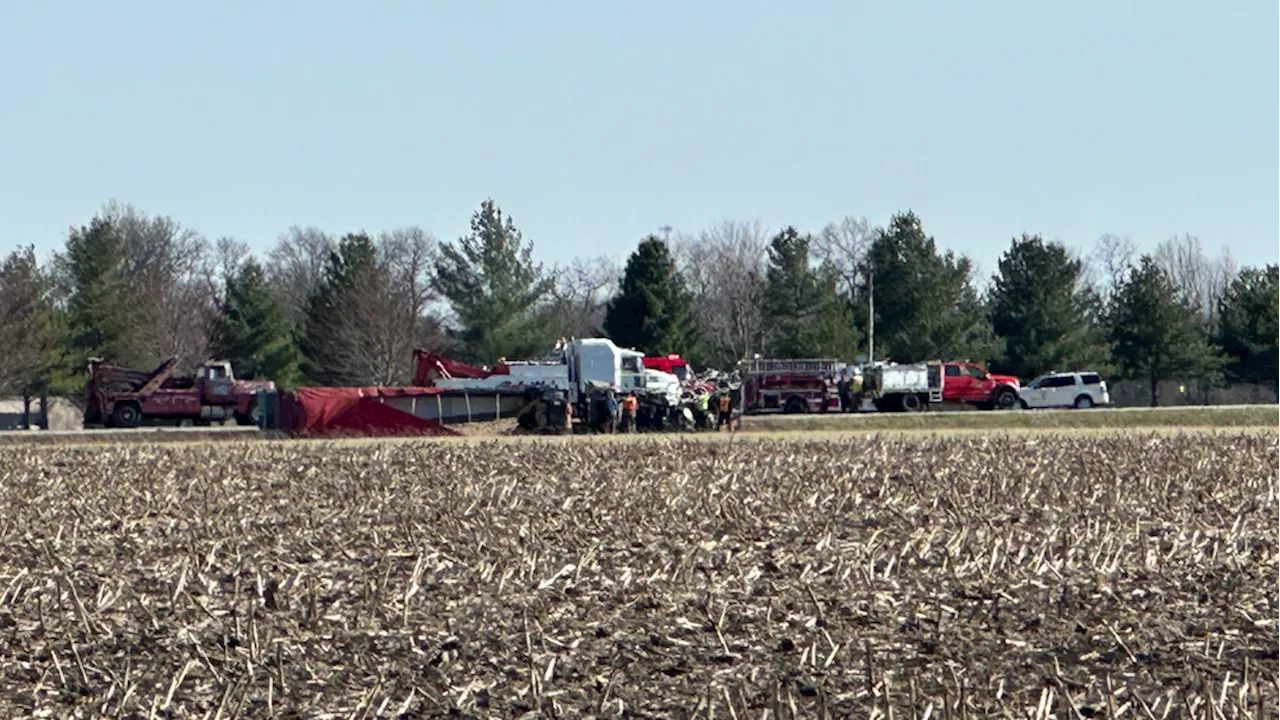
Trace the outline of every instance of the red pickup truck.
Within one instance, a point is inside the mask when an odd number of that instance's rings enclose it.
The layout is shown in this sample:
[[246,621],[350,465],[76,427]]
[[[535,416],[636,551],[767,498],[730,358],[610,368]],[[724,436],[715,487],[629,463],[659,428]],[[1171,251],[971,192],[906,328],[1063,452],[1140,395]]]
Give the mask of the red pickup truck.
[[1017,408],[1019,401],[1019,379],[1012,376],[991,374],[979,365],[968,361],[943,362],[942,401],[970,404],[983,409],[997,409],[1008,410]]

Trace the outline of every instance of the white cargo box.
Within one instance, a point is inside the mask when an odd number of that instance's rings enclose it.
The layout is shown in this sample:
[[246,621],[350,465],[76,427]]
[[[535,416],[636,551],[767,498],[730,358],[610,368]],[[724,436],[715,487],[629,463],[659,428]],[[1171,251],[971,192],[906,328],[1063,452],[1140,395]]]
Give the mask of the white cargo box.
[[929,366],[923,362],[919,364],[897,364],[873,366],[864,373],[864,389],[874,396],[903,393],[925,393],[930,391]]

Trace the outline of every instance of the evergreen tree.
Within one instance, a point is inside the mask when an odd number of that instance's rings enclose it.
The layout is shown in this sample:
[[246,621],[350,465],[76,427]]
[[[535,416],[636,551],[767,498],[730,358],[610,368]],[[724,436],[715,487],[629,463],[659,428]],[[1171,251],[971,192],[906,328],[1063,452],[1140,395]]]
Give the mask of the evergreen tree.
[[634,348],[648,355],[672,353],[689,354],[692,349],[694,336],[690,311],[690,299],[668,247],[664,241],[652,235],[645,238],[628,259],[618,294],[608,303],[603,323],[605,332],[620,346]]
[[473,362],[492,363],[501,357],[528,357],[554,340],[543,316],[536,312],[536,306],[552,289],[553,279],[546,276],[541,265],[532,260],[532,243],[526,245],[520,232],[491,199],[485,201],[471,219],[471,235],[441,245],[433,286],[451,305],[458,326],[450,334],[463,343],[461,356]]
[[841,356],[851,352],[856,339],[848,306],[838,294],[839,275],[828,265],[815,269],[811,263],[812,237],[800,234],[794,227],[788,227],[773,238],[768,249],[764,317],[769,355],[783,358],[809,358],[821,356]]
[[368,290],[368,284],[375,281],[378,270],[377,249],[367,233],[347,234],[328,252],[323,279],[308,301],[304,325],[297,344],[302,356],[300,368],[307,380],[323,385],[361,385],[362,373],[352,357],[359,352],[358,339],[353,336],[348,318],[360,295]]
[[111,221],[96,216],[89,225],[71,229],[62,260],[69,288],[64,333],[63,352],[54,384],[58,391],[73,393],[84,387],[88,359],[98,357],[110,363],[135,364],[144,359],[130,356],[128,351],[129,309],[122,301],[125,285],[122,275],[124,248],[121,236]]
[[1025,235],[1015,239],[1000,260],[998,273],[994,276],[990,307],[993,330],[1003,340],[1004,356],[993,364],[993,370],[1031,379],[1050,370],[1098,369],[1106,358],[1105,345],[1094,321],[1094,304],[1083,284],[1083,264],[1058,243],[1045,243],[1040,236]]
[[1226,373],[1232,381],[1266,384],[1276,389],[1279,373],[1277,340],[1280,335],[1280,285],[1278,281],[1278,265],[1272,264],[1262,268],[1243,268],[1231,284],[1221,305],[1217,341],[1227,356]]
[[214,354],[231,361],[236,377],[270,379],[285,388],[295,383],[299,356],[293,341],[283,308],[268,284],[264,270],[255,260],[250,259],[225,281],[225,300],[216,319],[212,341]]
[[1158,388],[1160,380],[1178,378],[1207,379],[1220,370],[1223,361],[1210,346],[1198,309],[1178,301],[1173,283],[1150,255],[1144,255],[1116,293],[1111,310],[1110,324],[1114,358],[1124,376],[1149,381],[1152,407],[1158,405]]
[[888,229],[879,233],[871,245],[864,261],[863,277],[870,277],[872,287],[862,286],[859,293],[860,307],[855,317],[865,318],[865,298],[874,291],[876,357],[887,357],[896,362],[917,362],[930,359],[969,359],[981,363],[999,355],[998,346],[982,300],[970,282],[971,266],[969,259],[949,252],[938,254],[935,240],[924,233],[920,219],[909,211],[894,215]]
[[36,259],[33,246],[27,246],[11,252],[0,265],[0,344],[6,349],[0,366],[0,393],[7,394],[33,393],[43,388],[47,382],[56,341],[56,316],[49,298],[49,284]]

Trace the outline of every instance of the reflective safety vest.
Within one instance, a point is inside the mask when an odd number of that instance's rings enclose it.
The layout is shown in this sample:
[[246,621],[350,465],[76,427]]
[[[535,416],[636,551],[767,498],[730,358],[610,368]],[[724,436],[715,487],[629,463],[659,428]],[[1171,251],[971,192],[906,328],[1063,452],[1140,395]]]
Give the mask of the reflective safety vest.
[[727,394],[723,394],[719,396],[718,402],[719,410],[722,412],[727,412],[730,408],[730,396]]
[[695,397],[696,408],[704,412],[708,410],[709,405],[710,395],[706,393],[701,393]]
[[625,396],[622,401],[622,407],[624,411],[634,412],[637,408],[638,404],[638,399],[634,396]]

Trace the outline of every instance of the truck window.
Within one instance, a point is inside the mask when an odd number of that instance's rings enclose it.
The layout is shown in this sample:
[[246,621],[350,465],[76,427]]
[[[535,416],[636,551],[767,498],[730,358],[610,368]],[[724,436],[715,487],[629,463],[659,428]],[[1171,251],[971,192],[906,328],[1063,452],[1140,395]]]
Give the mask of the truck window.
[[975,365],[965,365],[964,370],[965,374],[971,377],[982,379],[986,378],[986,372],[981,368]]
[[219,365],[217,366],[210,366],[208,369],[208,377],[212,380],[220,380],[226,378],[226,370],[224,366]]
[[1100,377],[1098,374],[1090,373],[1080,375],[1083,384],[1088,385],[1095,385],[1100,383]]
[[946,365],[945,368],[945,377],[957,377],[961,376],[961,367],[954,365]]
[[1046,379],[1042,386],[1045,387],[1066,387],[1074,385],[1074,376],[1058,376]]

